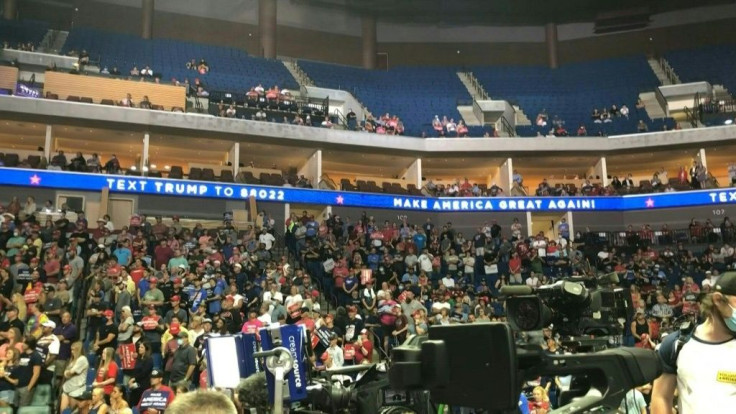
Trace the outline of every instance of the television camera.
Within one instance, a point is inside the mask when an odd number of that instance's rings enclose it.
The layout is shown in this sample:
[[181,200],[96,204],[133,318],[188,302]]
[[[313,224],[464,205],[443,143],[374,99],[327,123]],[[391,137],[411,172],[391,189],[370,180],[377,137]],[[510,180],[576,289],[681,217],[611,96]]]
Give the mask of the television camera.
[[555,327],[553,331],[569,341],[578,341],[579,350],[598,350],[620,345],[620,339],[626,322],[634,312],[628,289],[612,286],[619,281],[615,272],[596,277],[576,277],[564,279],[552,284],[533,289],[528,286],[504,286],[500,293],[506,297],[506,309],[508,320],[512,327],[519,331],[536,331],[551,326]]

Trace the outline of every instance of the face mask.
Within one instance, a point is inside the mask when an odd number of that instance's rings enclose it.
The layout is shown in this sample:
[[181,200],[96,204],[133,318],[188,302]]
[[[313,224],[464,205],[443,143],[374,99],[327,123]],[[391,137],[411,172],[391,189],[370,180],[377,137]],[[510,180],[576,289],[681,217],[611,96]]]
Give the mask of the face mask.
[[736,333],[736,308],[735,308],[729,304],[730,309],[731,308],[732,312],[731,316],[729,318],[723,317],[724,321],[729,330],[733,332],[734,333]]
[[183,342],[183,341],[182,339],[178,339],[177,342],[178,345],[181,346]]

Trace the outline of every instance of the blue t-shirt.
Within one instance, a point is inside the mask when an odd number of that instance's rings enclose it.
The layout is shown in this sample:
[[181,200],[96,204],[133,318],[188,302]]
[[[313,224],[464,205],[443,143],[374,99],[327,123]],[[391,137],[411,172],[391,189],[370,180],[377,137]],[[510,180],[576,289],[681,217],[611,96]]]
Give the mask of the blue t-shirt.
[[132,255],[131,251],[127,248],[122,247],[124,248],[118,248],[113,251],[113,254],[117,257],[119,265],[126,266],[130,263],[130,259]]
[[414,235],[413,240],[418,252],[422,252],[423,250],[426,246],[426,237],[423,233],[418,233]]

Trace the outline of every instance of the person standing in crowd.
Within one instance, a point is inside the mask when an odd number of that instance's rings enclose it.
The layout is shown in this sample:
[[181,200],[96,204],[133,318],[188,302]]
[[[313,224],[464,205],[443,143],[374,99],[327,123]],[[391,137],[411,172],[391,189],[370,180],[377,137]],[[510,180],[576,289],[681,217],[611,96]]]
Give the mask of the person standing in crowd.
[[651,402],[651,414],[669,414],[673,412],[676,390],[678,398],[680,412],[685,413],[709,412],[715,407],[732,407],[736,401],[733,381],[725,381],[724,373],[736,373],[736,293],[736,272],[726,272],[716,283],[712,292],[707,294],[701,301],[701,313],[706,320],[690,333],[680,331],[667,336],[657,351],[663,365],[663,374],[654,381]]

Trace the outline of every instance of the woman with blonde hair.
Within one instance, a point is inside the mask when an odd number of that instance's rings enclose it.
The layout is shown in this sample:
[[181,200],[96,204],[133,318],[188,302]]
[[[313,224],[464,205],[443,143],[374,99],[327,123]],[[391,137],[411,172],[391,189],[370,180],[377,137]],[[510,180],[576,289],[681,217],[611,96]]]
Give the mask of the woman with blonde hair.
[[104,392],[106,402],[109,402],[109,398],[117,379],[118,366],[114,360],[115,349],[111,347],[108,347],[103,350],[99,365],[97,369],[97,374],[95,380],[92,384],[93,389],[102,388]]
[[11,327],[7,333],[7,342],[0,346],[0,360],[6,360],[6,354],[9,349],[14,348],[21,352],[23,351],[23,339],[22,335],[20,331],[17,327]]
[[67,408],[74,409],[78,404],[77,400],[86,390],[86,380],[89,367],[89,363],[83,351],[83,344],[80,340],[71,344],[71,357],[68,365],[63,374],[64,380],[62,387],[60,411],[62,412]]
[[533,390],[533,399],[529,401],[528,406],[530,414],[546,414],[550,409],[550,402],[545,388],[540,386],[536,386]]

